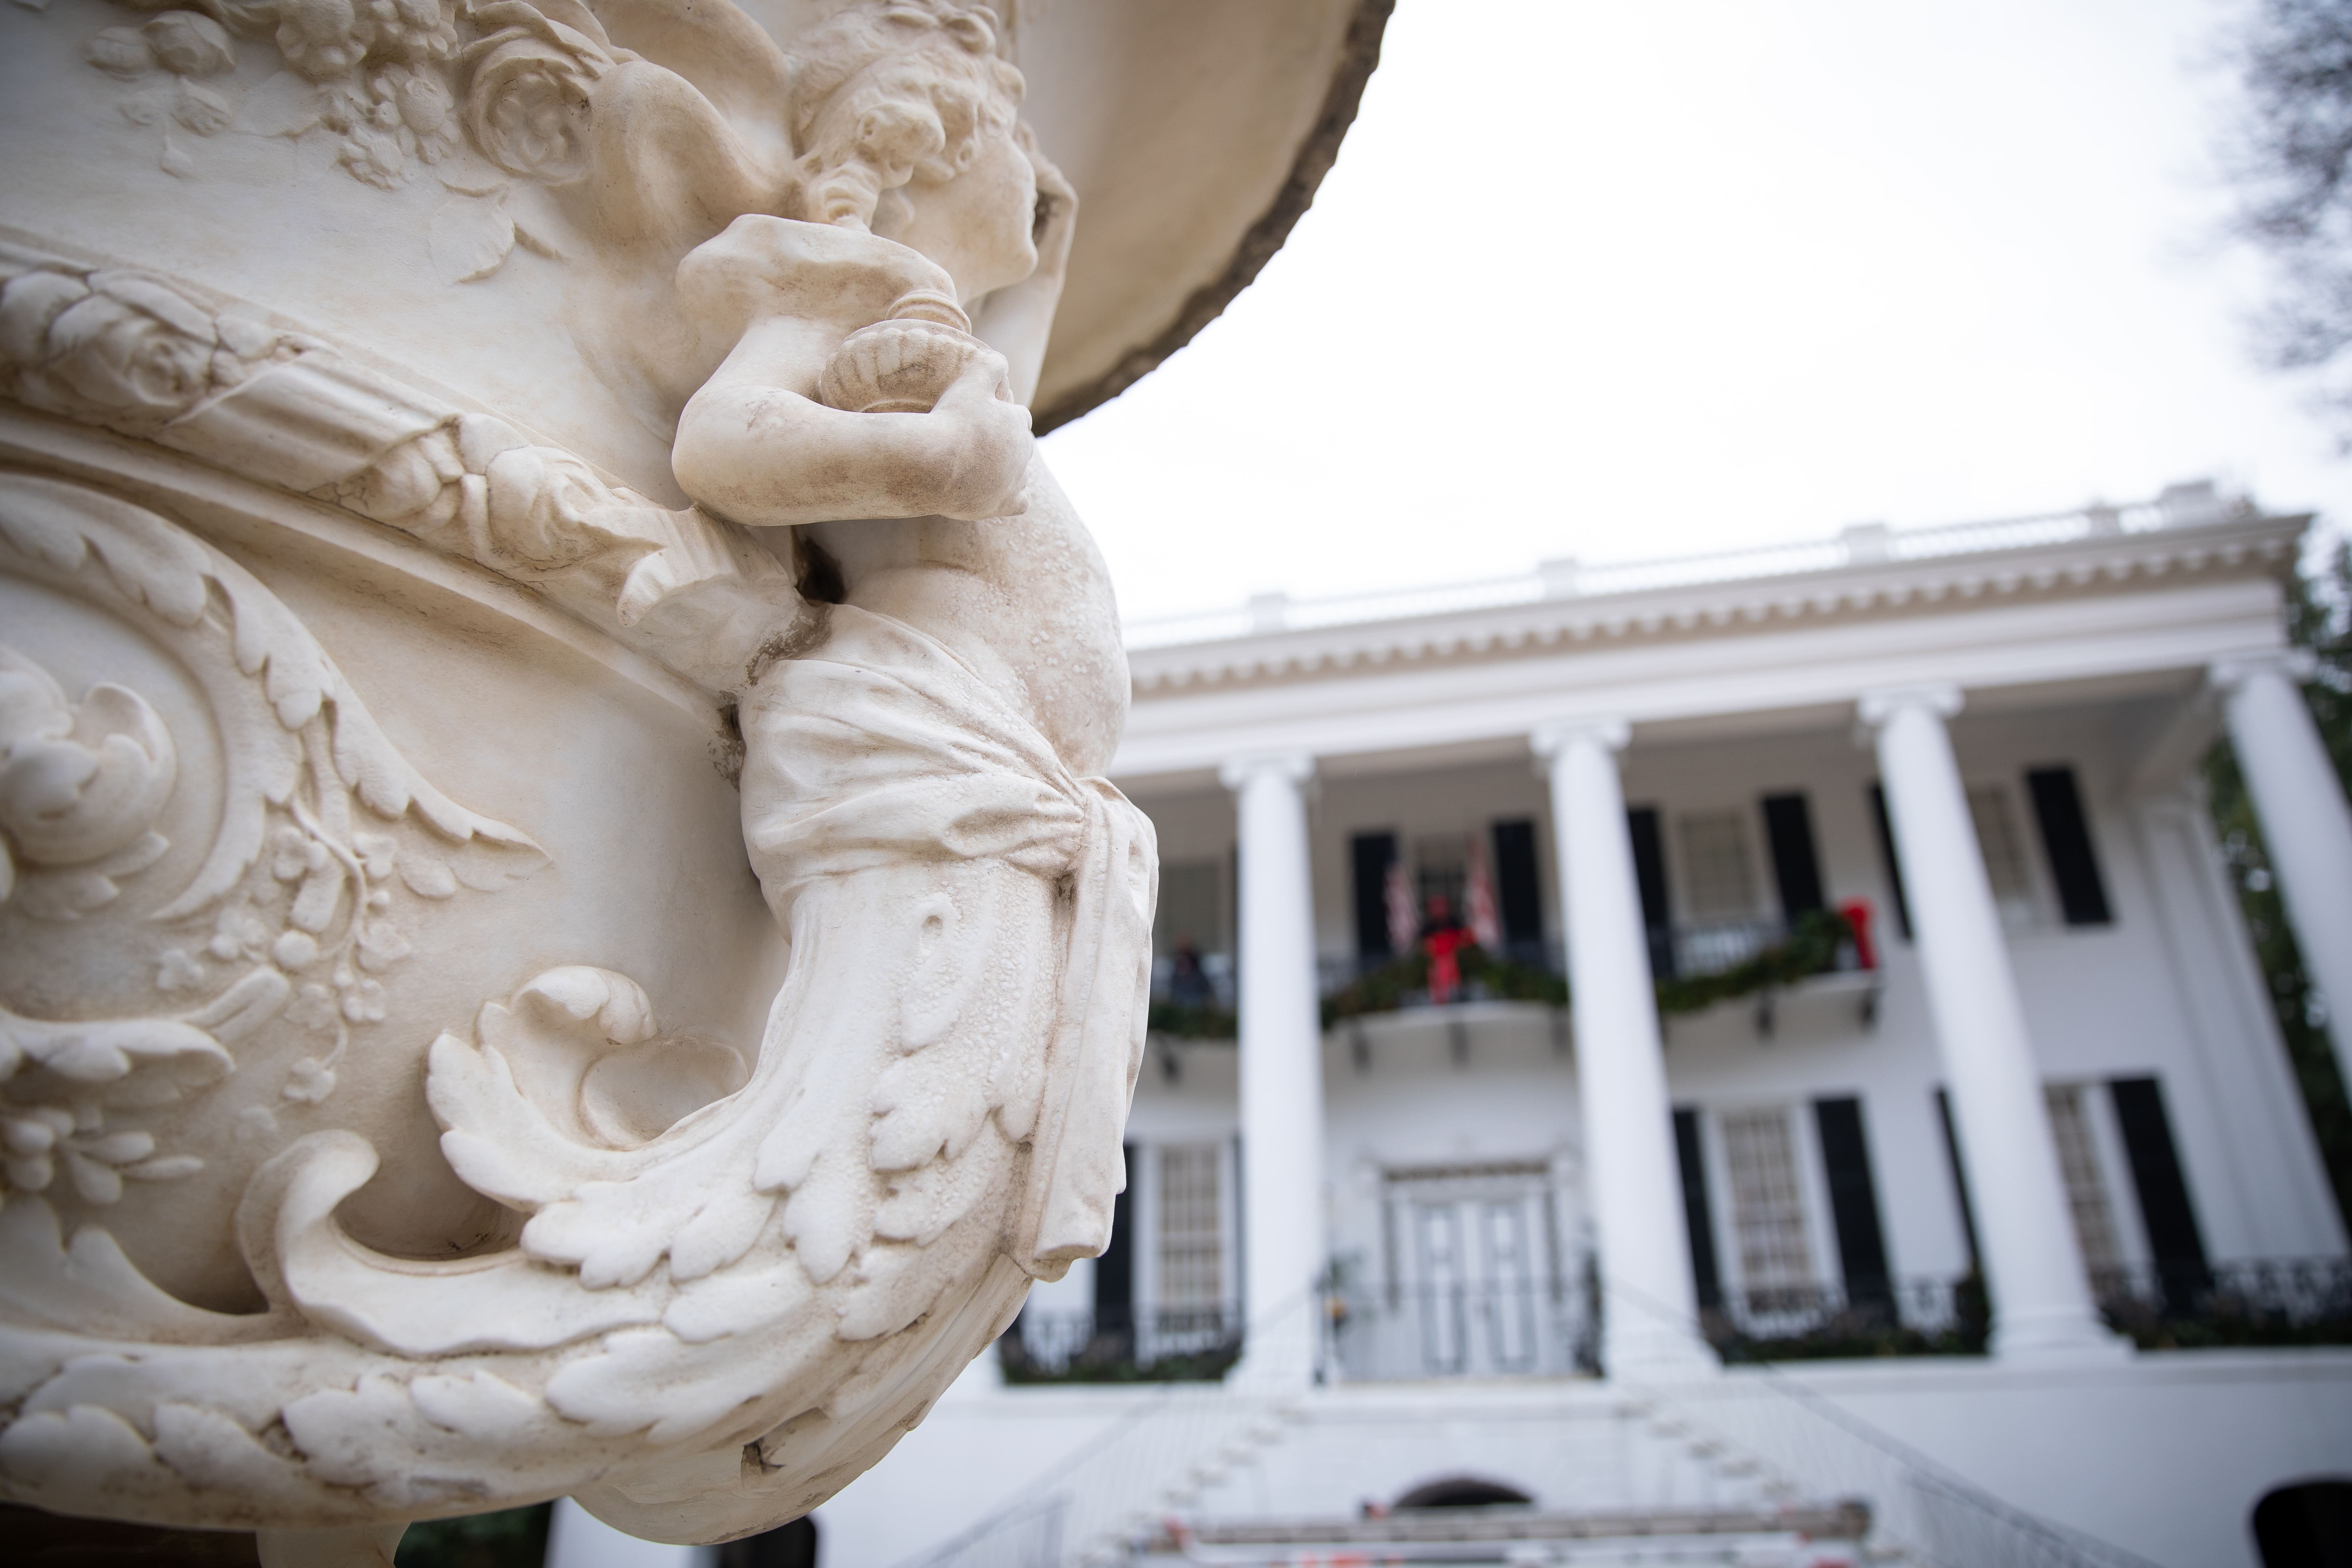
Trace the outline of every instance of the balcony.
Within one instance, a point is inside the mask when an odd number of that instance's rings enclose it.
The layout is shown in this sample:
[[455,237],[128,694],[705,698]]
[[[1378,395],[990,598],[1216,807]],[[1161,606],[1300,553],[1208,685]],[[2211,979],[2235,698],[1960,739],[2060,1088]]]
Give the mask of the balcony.
[[[2204,1266],[2177,1264],[2101,1270],[2093,1278],[2094,1295],[2107,1323],[2144,1350],[2352,1344],[2352,1258],[2244,1259]],[[1914,1279],[1851,1289],[1842,1283],[1817,1282],[1726,1291],[1701,1313],[1705,1335],[1727,1362],[1984,1353],[1995,1314],[1982,1281],[1972,1274],[1953,1279]]]
[[2109,1326],[2130,1336],[2143,1350],[2264,1346],[2352,1344],[2352,1258],[2243,1259],[2204,1266],[2177,1263],[2101,1270],[2094,1276],[2095,1293]]
[[1008,1384],[1024,1384],[1211,1381],[1220,1379],[1238,1357],[1242,1342],[1241,1316],[1237,1305],[1219,1304],[1171,1306],[1104,1306],[1090,1310],[1051,1311],[1026,1307],[997,1343],[1000,1362]]

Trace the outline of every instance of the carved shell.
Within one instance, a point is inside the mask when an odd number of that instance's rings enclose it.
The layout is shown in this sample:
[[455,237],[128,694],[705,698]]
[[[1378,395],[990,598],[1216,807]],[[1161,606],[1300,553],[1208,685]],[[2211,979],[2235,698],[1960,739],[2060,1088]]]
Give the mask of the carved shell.
[[971,334],[940,323],[919,320],[888,320],[862,329],[846,338],[823,369],[819,389],[821,400],[828,406],[853,412],[929,412],[985,345]]

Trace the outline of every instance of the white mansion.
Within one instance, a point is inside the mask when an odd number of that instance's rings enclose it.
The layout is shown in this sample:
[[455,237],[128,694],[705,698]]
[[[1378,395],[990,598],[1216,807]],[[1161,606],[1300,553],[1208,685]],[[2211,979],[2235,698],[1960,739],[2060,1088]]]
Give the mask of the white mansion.
[[[2238,749],[2310,967],[2331,997],[2337,1056],[2352,1064],[2352,817],[2294,685],[2281,598],[2308,523],[2185,484],[2149,504],[1620,566],[1549,563],[1531,577],[1342,601],[1255,600],[1244,611],[1129,627],[1136,700],[1114,774],[1157,825],[1162,863],[1157,1022],[1129,1129],[1129,1184],[1111,1253],[1034,1293],[1022,1323],[890,1458],[819,1512],[826,1563],[1565,1561],[1609,1530],[1681,1539],[1695,1561],[1849,1563],[1860,1534],[1909,1561],[2258,1563],[2252,1510],[2276,1488],[2352,1470],[2352,1349],[2134,1349],[2197,1341],[2161,1326],[2220,1311],[2284,1325],[2347,1307],[2347,1238],[2205,809],[2199,762],[2225,727]],[[1718,1373],[1713,1341],[1735,1361],[1791,1351],[1853,1357]],[[1221,1385],[1067,1381],[1223,1367]],[[1448,920],[1465,914],[1478,950],[1435,960]],[[1788,1512],[1853,1500],[1861,1524]]]

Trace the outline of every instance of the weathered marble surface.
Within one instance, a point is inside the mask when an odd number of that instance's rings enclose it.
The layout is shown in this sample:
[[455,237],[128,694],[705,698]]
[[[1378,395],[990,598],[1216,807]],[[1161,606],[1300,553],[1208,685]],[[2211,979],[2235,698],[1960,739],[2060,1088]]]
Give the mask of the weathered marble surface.
[[721,1540],[797,1516],[872,1464],[1013,1315],[1028,1287],[1105,1243],[1141,1030],[1156,866],[1149,824],[1104,781],[1129,686],[1102,562],[1034,451],[1030,416],[1080,213],[1075,193],[1023,122],[1005,16],[956,0],[871,0],[758,18],[709,0],[205,0],[186,9],[60,0],[0,16],[0,125],[8,140],[0,282],[0,1497],[70,1513],[256,1529],[274,1561],[367,1560],[398,1521],[572,1492],[622,1528],[665,1540]]

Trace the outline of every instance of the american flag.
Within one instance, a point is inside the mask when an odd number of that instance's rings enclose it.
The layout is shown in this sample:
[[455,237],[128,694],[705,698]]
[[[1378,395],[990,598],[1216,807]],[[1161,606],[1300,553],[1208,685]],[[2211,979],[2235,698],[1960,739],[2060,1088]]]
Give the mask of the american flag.
[[1490,953],[1499,953],[1503,942],[1490,861],[1481,838],[1473,835],[1468,847],[1465,898],[1466,923],[1476,944]]

